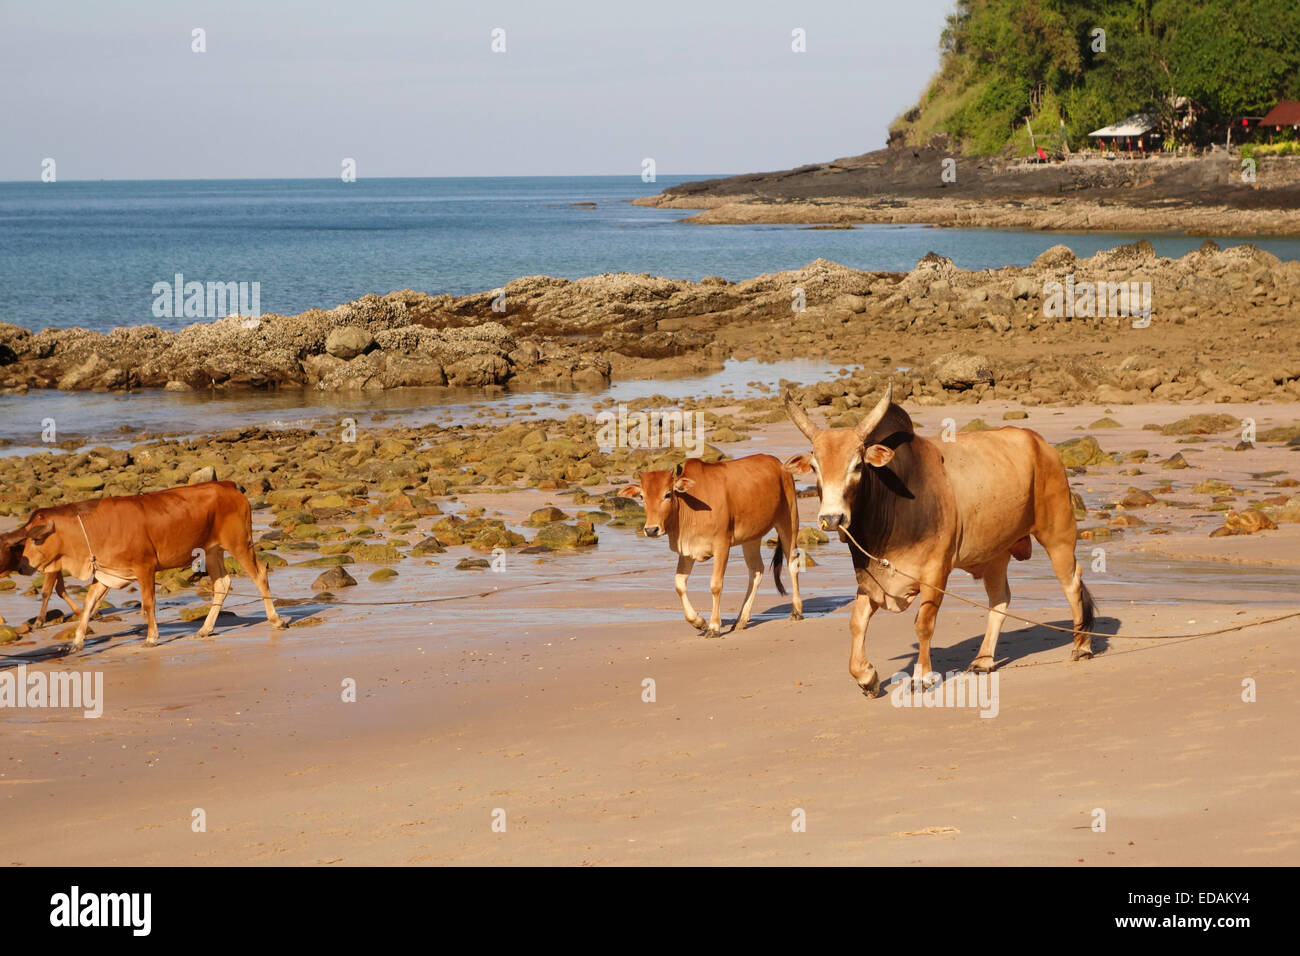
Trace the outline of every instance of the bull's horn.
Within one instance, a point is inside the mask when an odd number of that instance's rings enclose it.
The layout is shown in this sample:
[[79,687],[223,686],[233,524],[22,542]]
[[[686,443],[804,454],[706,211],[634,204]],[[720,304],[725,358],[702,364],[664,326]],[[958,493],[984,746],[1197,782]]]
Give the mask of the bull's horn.
[[877,426],[883,418],[892,402],[892,381],[887,388],[885,394],[872,410],[856,427],[856,433],[864,441]]
[[784,395],[784,405],[791,420],[809,440],[814,440],[820,430],[811,420],[801,406],[796,402],[788,389]]

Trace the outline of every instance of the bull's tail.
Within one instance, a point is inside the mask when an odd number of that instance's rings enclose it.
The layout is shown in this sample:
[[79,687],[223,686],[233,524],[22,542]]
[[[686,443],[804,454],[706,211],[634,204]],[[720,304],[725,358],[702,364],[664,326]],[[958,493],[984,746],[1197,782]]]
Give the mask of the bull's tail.
[[1092,631],[1095,623],[1097,607],[1094,600],[1087,586],[1080,581],[1083,616],[1080,630],[1085,631]]
[[774,584],[779,594],[784,595],[787,593],[782,581],[780,572],[782,564],[785,558],[784,549],[778,537],[778,540],[772,562],[772,568]]

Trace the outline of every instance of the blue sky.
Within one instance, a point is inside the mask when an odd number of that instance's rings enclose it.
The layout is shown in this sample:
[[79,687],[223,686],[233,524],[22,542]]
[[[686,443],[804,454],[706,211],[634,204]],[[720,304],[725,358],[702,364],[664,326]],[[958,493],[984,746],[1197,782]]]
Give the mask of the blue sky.
[[[416,2],[108,0],[0,0],[0,180],[39,180],[43,158],[55,158],[59,179],[337,177],[344,157],[355,158],[358,176],[640,174],[642,158],[654,158],[659,175],[771,170],[865,152],[883,146],[888,123],[914,102],[938,64],[938,37],[952,0],[793,2],[726,0],[687,2]],[[806,30],[807,53],[791,52],[791,30]],[[190,51],[195,27],[206,31],[206,53]],[[494,28],[505,29],[505,53],[491,52]]]

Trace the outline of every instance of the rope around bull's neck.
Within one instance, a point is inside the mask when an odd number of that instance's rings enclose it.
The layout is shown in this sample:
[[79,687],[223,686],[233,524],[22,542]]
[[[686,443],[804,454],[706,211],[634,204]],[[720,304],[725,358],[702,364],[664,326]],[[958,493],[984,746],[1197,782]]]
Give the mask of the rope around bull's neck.
[[[956,593],[944,587],[929,583],[900,569],[888,560],[872,554],[859,543],[842,524],[839,529],[853,546],[868,559],[922,586],[952,597],[969,605],[1032,625],[1072,634],[1101,637],[1111,639],[1120,637],[1137,640],[1183,639],[1213,636],[1278,622],[1300,616],[1300,611],[1291,612],[1280,616],[1212,630],[1185,634],[1140,635],[1122,634],[1111,634],[1096,631],[1076,630],[1072,627],[1064,627],[1030,619],[1004,610],[998,610],[988,605]],[[887,597],[901,600],[902,596],[891,593],[878,581],[868,568],[867,573]]]

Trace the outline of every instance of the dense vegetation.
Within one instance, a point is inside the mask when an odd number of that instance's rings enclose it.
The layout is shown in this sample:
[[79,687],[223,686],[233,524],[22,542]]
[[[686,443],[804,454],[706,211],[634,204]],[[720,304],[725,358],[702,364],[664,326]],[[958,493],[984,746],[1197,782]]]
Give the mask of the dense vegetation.
[[[1020,154],[1030,152],[1025,120],[1029,119],[1039,142],[1066,137],[1073,148],[1087,145],[1087,133],[1143,110],[1158,114],[1167,143],[1221,141],[1227,124],[1244,115],[1262,115],[1280,99],[1300,99],[1300,3],[1295,0],[958,0],[941,38],[941,68],[917,104],[891,127],[891,140],[923,145],[936,133],[946,133],[963,152],[985,155],[1011,149]],[[1185,126],[1189,106],[1194,122]]]

